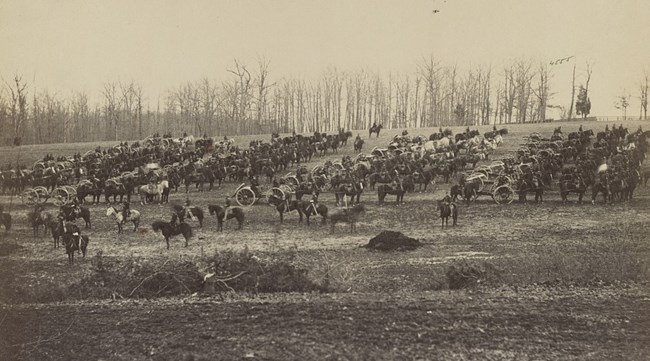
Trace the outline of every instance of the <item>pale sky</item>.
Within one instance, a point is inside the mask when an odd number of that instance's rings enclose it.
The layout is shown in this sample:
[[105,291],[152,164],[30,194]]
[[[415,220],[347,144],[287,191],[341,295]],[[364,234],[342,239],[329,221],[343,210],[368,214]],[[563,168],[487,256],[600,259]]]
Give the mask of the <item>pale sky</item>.
[[[519,58],[548,62],[555,59],[576,55],[578,83],[583,79],[585,62],[589,61],[593,68],[591,84],[592,115],[617,115],[614,100],[626,88],[633,98],[627,114],[638,114],[638,89],[645,68],[650,74],[650,1],[646,0],[472,0],[407,0],[403,1],[373,0],[365,1],[343,0],[190,0],[186,1],[156,0],[0,0],[0,75],[5,81],[20,73],[39,90],[47,89],[66,97],[78,89],[98,98],[104,83],[112,81],[135,81],[142,85],[145,96],[154,101],[159,95],[186,82],[203,78],[226,79],[235,58],[252,67],[259,55],[269,59],[272,78],[315,77],[332,65],[342,70],[360,70],[414,74],[419,60],[432,54],[444,64],[457,64],[461,69],[473,64],[493,65],[493,77],[502,74],[503,63]],[[552,103],[569,104],[571,64],[553,67],[552,89],[558,93]]]

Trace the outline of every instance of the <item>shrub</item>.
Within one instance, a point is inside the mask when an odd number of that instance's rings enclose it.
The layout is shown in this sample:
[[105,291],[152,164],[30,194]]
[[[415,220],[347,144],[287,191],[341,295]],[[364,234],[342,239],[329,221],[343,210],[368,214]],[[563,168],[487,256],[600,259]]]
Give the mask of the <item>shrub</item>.
[[92,273],[69,287],[71,296],[77,298],[148,298],[164,296],[170,296],[195,293],[202,288],[202,277],[196,265],[192,262],[185,260],[174,260],[168,259],[160,264],[138,258],[129,258],[123,261],[112,260],[103,256],[100,250],[92,260]]
[[323,289],[307,277],[307,269],[297,267],[294,262],[296,251],[284,251],[258,256],[252,253],[247,249],[240,251],[229,250],[215,253],[208,261],[215,275],[210,281],[215,283],[215,291],[222,291],[226,290],[255,293],[264,292],[302,292],[319,291]]
[[493,264],[487,261],[479,261],[462,259],[453,261],[447,268],[445,275],[446,275],[449,290],[450,289],[460,289],[474,287],[480,284],[492,284],[497,282],[500,278],[500,274]]

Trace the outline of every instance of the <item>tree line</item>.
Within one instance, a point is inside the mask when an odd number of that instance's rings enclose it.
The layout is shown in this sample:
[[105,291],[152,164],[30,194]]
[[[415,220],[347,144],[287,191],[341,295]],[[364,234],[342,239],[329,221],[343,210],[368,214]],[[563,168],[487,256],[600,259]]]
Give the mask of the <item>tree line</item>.
[[[19,142],[30,144],[143,139],[152,134],[159,133],[229,136],[248,134],[333,132],[342,129],[365,129],[376,123],[388,128],[413,128],[539,122],[544,121],[553,97],[549,83],[552,73],[547,64],[518,59],[499,69],[478,65],[462,71],[454,65],[444,65],[432,57],[420,60],[412,74],[382,74],[365,71],[343,71],[330,67],[313,80],[282,78],[272,82],[270,62],[260,58],[251,66],[235,60],[222,80],[203,79],[183,84],[166,92],[154,102],[146,97],[137,81],[105,83],[98,101],[91,103],[87,94],[78,91],[67,99],[47,90],[34,90],[19,74],[5,82],[0,97],[0,126],[6,143]],[[577,110],[581,115],[588,115],[588,84],[580,89]]]

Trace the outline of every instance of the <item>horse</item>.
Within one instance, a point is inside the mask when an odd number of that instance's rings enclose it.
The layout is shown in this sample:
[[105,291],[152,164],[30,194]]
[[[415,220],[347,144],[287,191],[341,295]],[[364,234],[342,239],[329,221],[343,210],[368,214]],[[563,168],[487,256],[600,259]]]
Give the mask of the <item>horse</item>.
[[527,202],[526,195],[529,192],[533,192],[535,195],[535,202],[543,202],[544,183],[538,178],[534,176],[531,180],[519,179],[517,186],[517,191],[519,195],[519,202]]
[[359,152],[361,151],[364,143],[364,140],[359,137],[357,138],[356,138],[353,145],[354,145],[354,151]]
[[275,207],[279,214],[281,223],[283,223],[283,213],[288,212],[297,211],[299,215],[299,222],[302,222],[303,215],[300,209],[299,201],[295,200],[283,200],[275,196],[269,196],[268,199],[269,204],[275,206]]
[[322,224],[325,224],[328,217],[328,208],[325,204],[308,201],[299,201],[299,211],[305,216],[307,225],[310,225],[310,217],[313,215],[320,215],[322,218]]
[[188,245],[188,240],[192,235],[192,230],[190,226],[186,223],[182,222],[175,227],[173,226],[171,222],[157,221],[152,224],[152,228],[154,232],[162,231],[161,232],[165,239],[168,250],[170,248],[169,241],[169,237],[177,235],[182,234],[185,239],[185,247],[189,246]]
[[[118,234],[122,232],[122,224],[127,221],[123,218],[123,213],[118,211],[113,207],[108,207],[106,213],[107,217],[113,216],[118,226]],[[129,214],[127,220],[131,221],[134,225],[134,232],[136,231],[140,221],[140,215],[141,215],[139,211],[130,209]]]
[[378,137],[381,130],[382,128],[383,130],[383,126],[382,124],[378,125],[375,124],[369,128],[369,138],[371,138],[371,135],[374,133],[376,133],[377,137]]
[[70,234],[80,233],[80,229],[76,224],[72,223],[65,223],[62,217],[58,217],[57,221],[53,221],[49,224],[53,240],[54,248],[59,248],[59,242],[61,238],[66,232]]
[[81,252],[84,258],[87,252],[87,246],[89,242],[89,237],[85,235],[81,235],[77,232],[71,233],[65,232],[62,236],[62,241],[65,246],[69,264],[72,265],[74,262],[74,251]]
[[11,214],[7,213],[1,213],[0,216],[0,222],[5,228],[5,232],[9,231],[11,229],[12,219]]
[[356,224],[360,219],[362,214],[365,214],[365,206],[362,204],[357,204],[352,207],[353,208],[340,210],[333,213],[329,216],[331,228],[330,233],[334,233],[335,228],[336,224],[341,222],[345,222],[350,224],[350,232],[356,232]]
[[463,185],[465,186],[457,185],[452,186],[450,193],[452,200],[456,200],[459,195],[464,198],[467,204],[471,201],[477,199],[481,184],[477,182],[468,182]]
[[[217,205],[208,205],[208,209],[210,214],[216,216],[218,224],[218,231],[223,232],[223,227],[225,211],[224,207]],[[234,218],[238,221],[238,230],[241,230],[245,219],[245,215],[244,210],[240,207],[231,207],[230,211],[227,215],[226,220]]]
[[438,201],[438,207],[440,212],[441,224],[442,229],[448,225],[448,220],[451,215],[454,227],[457,224],[458,212],[456,204],[452,202],[450,203],[442,201]]
[[608,197],[610,194],[610,187],[609,180],[604,179],[606,180],[599,180],[595,182],[592,186],[592,204],[595,204],[597,195],[600,193],[602,193],[604,200],[605,203],[607,203]]
[[80,206],[78,212],[73,208],[68,208],[64,207],[60,213],[63,217],[65,221],[74,222],[76,219],[81,218],[85,221],[85,228],[91,228],[91,224],[90,211],[87,207]]
[[400,184],[393,186],[389,184],[380,184],[377,188],[379,204],[382,205],[387,194],[396,195],[396,203],[398,206],[404,204],[404,195],[406,192],[405,188]]
[[583,197],[588,187],[581,177],[577,179],[573,178],[571,179],[565,178],[560,180],[560,195],[563,202],[566,203],[567,201],[567,197],[569,193],[578,193],[578,203],[582,203]]
[[42,224],[44,227],[44,231],[43,235],[47,235],[48,225],[52,222],[53,218],[52,214],[45,211],[42,205],[37,205],[33,211],[28,214],[28,219],[33,229],[34,236],[38,238],[39,228]]
[[105,200],[108,203],[110,203],[110,197],[113,196],[113,203],[117,202],[117,196],[121,197],[120,198],[119,202],[122,202],[125,195],[127,197],[127,201],[131,202],[130,201],[131,194],[133,190],[133,183],[127,180],[122,183],[115,182],[110,180],[106,182],[106,185],[104,190]]
[[[340,206],[342,201],[348,196],[350,197],[350,203],[358,203],[360,202],[360,196],[363,192],[363,183],[356,181],[358,182],[347,182],[338,184],[335,188],[335,194],[336,202],[337,206]],[[355,201],[355,195],[356,197],[356,202]]]
[[201,207],[184,207],[180,205],[173,205],[173,209],[175,213],[178,217],[180,222],[184,222],[185,218],[189,218],[193,220],[197,220],[199,222],[199,226],[202,227],[204,217],[204,213]]
[[162,194],[165,187],[163,182],[165,182],[167,188],[169,188],[169,183],[166,181],[165,181],[155,184],[149,184],[138,187],[138,192],[140,196],[140,202],[143,206],[147,204],[147,199],[151,198],[155,199],[156,197],[162,204]]

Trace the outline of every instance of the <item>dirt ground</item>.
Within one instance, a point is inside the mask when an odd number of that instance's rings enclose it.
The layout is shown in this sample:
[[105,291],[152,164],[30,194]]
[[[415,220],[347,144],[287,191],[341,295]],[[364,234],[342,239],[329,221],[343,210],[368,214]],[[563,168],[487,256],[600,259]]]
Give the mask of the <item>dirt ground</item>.
[[[650,231],[650,189],[640,185],[632,202],[619,204],[585,203],[577,205],[575,195],[567,205],[560,201],[557,186],[545,193],[545,202],[498,205],[485,196],[470,205],[460,204],[459,226],[441,229],[435,202],[443,197],[450,187],[439,180],[434,190],[406,195],[404,206],[396,207],[392,196],[384,206],[378,206],[376,192],[368,191],[361,197],[368,211],[355,234],[340,224],[332,235],[328,226],[299,224],[297,214],[288,214],[281,225],[276,211],[262,201],[246,210],[244,230],[236,231],[236,221],[227,222],[222,233],[216,232],[216,220],[208,214],[202,228],[192,222],[195,233],[187,248],[176,237],[167,251],[162,236],[150,230],[152,221],[169,219],[172,204],[189,200],[207,212],[207,204],[222,204],[238,185],[231,182],[211,192],[171,193],[170,204],[142,206],[132,201],[132,207],[143,214],[140,231],[117,234],[117,226],[105,215],[107,204],[91,205],[93,228],[82,231],[90,237],[89,256],[69,267],[63,249],[53,249],[50,237],[34,237],[26,222],[27,207],[18,199],[2,195],[0,199],[14,216],[14,228],[0,237],[0,286],[0,302],[9,302],[8,285],[21,284],[37,292],[43,285],[66,285],[92,270],[90,259],[99,252],[114,260],[137,258],[159,263],[171,258],[193,260],[217,251],[235,249],[270,252],[295,248],[302,264],[311,264],[315,273],[326,262],[348,270],[347,278],[338,280],[342,291],[335,294],[231,295],[226,299],[197,296],[173,299],[11,304],[0,305],[0,359],[85,359],[168,359],[172,360],[233,359],[623,359],[643,360],[649,358],[650,294],[647,283],[576,288],[532,286],[482,289],[478,291],[438,291],[431,276],[440,266],[457,259],[511,260],[514,265],[555,247],[562,250],[597,242],[622,245],[628,238],[647,239]],[[426,244],[412,252],[380,253],[358,248],[383,230],[397,230]],[[504,144],[490,158],[497,159],[516,150],[530,132],[548,135],[560,124],[564,133],[577,130],[579,123],[511,125]],[[399,130],[384,130],[379,138],[366,139],[363,151],[368,152],[375,146],[384,147]],[[21,153],[27,164],[48,152],[57,155],[57,146],[39,146]],[[337,154],[314,158],[309,167],[353,154],[351,143]],[[91,149],[89,144],[65,145],[64,154]],[[0,147],[0,164],[15,155],[15,150]],[[638,248],[639,262],[648,265],[649,247]],[[324,193],[319,199],[334,211],[334,195]],[[606,123],[584,123],[584,129],[603,130]],[[437,129],[408,130],[412,135],[429,134]],[[615,258],[605,271],[617,272]],[[239,144],[262,137],[240,137]],[[642,123],[630,122],[626,124],[632,131]],[[523,273],[508,275],[514,279],[525,277]]]
[[613,359],[646,360],[650,355],[650,297],[639,289],[535,289],[513,291],[496,290],[488,293],[446,292],[412,294],[402,297],[383,294],[277,295],[261,296],[255,299],[222,301],[209,298],[168,299],[164,300],[36,305],[1,308],[0,349],[6,359],[49,360],[229,360],[247,359],[256,360],[401,360],[425,359],[552,360],[609,360]]

